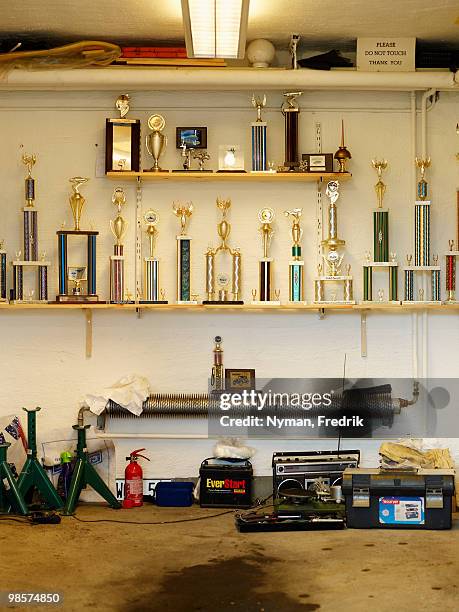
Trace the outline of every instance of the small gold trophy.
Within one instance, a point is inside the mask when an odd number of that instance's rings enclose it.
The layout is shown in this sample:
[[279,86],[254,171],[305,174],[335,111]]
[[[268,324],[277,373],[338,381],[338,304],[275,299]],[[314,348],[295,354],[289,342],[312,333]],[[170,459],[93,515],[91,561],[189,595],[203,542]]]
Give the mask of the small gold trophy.
[[130,107],[130,98],[128,94],[122,94],[115,100],[115,107],[119,113],[119,118],[113,119],[106,119],[106,150],[105,169],[106,173],[111,172],[139,172],[140,168],[140,120],[127,118]]
[[192,202],[182,203],[178,202],[174,202],[173,207],[173,212],[180,220],[181,231],[180,235],[176,236],[177,244],[177,303],[193,303],[197,304],[197,301],[191,299],[191,237],[186,234],[186,228],[188,220],[190,219],[194,209]]
[[124,287],[125,283],[124,266],[125,259],[124,254],[124,246],[121,242],[127,230],[128,224],[126,220],[121,216],[121,211],[126,202],[126,197],[122,188],[116,187],[112,197],[112,203],[117,207],[117,215],[115,219],[110,221],[110,225],[111,231],[116,240],[114,247],[114,254],[110,256],[110,303],[124,303]]
[[149,172],[168,172],[159,167],[159,159],[166,149],[167,143],[167,137],[162,132],[166,125],[164,117],[158,114],[154,114],[148,118],[148,125],[152,132],[146,135],[146,147],[148,152],[153,158],[154,163],[152,168],[150,168]]
[[[231,204],[231,199],[225,200],[221,198],[217,198],[216,204],[222,215],[222,219],[217,226],[217,230],[221,243],[216,249],[209,247],[205,255],[206,259],[206,290],[207,298],[202,304],[244,304],[240,298],[241,286],[241,255],[238,248],[232,249],[226,244],[231,230],[231,226],[227,219],[227,214]],[[225,253],[231,256],[232,264],[232,273],[231,278],[232,284],[231,295],[232,299],[229,299],[227,286],[230,281],[230,276],[225,272],[216,275],[215,266],[215,259],[218,253]],[[218,278],[219,289],[218,296],[216,293],[216,278]]]
[[272,226],[275,216],[274,209],[267,207],[262,209],[258,213],[258,219],[261,224],[259,231],[262,237],[263,256],[259,263],[259,301],[254,300],[252,304],[263,304],[268,303],[272,305],[280,305],[279,300],[272,300],[272,270],[273,258],[269,257],[269,249],[272,238],[274,234],[274,230]]
[[168,302],[164,299],[159,299],[165,294],[160,294],[159,285],[159,261],[154,255],[154,249],[158,231],[156,227],[159,222],[159,214],[155,211],[151,209],[144,214],[144,219],[146,226],[146,231],[149,241],[150,255],[144,258],[145,265],[144,280],[144,300],[141,300],[140,303],[150,303],[155,304]]
[[72,186],[72,193],[69,199],[70,204],[74,221],[74,231],[80,232],[80,223],[82,211],[85,203],[85,199],[79,191],[80,186],[84,184],[89,181],[89,178],[79,177],[74,177],[68,180]]

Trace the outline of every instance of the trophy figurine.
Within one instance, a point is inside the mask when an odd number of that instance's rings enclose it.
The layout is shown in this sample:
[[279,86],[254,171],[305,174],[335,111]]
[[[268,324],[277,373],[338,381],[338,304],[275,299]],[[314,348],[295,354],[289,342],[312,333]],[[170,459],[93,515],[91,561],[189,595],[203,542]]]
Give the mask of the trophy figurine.
[[253,93],[251,100],[252,105],[257,111],[257,116],[256,121],[252,122],[252,172],[267,172],[267,155],[266,150],[267,128],[267,123],[262,120],[261,113],[262,109],[266,106],[266,94],[263,98],[257,97]]
[[129,111],[129,106],[130,98],[128,94],[122,94],[117,99],[115,103],[115,107],[119,113],[119,118],[113,119],[106,119],[106,150],[105,169],[106,173],[111,172],[139,172],[140,168],[140,120],[136,119],[130,119],[126,117]]
[[284,215],[292,220],[292,227],[291,232],[293,243],[291,250],[292,259],[289,263],[289,302],[304,302],[304,261],[302,260],[301,245],[300,244],[303,232],[301,228],[300,223],[302,212],[302,208],[294,208],[296,209],[284,211]]
[[156,227],[159,222],[159,214],[155,211],[151,209],[144,214],[144,219],[146,226],[146,232],[149,242],[149,256],[144,258],[145,267],[144,268],[144,299],[139,303],[148,304],[166,304],[167,300],[159,298],[164,294],[160,294],[159,285],[159,261],[154,255],[154,249],[158,231]]
[[[241,255],[239,249],[229,247],[227,243],[231,229],[231,226],[227,219],[227,213],[231,206],[231,200],[227,199],[217,198],[216,204],[222,215],[221,221],[217,224],[217,232],[221,242],[219,246],[215,249],[209,246],[205,255],[206,261],[206,291],[207,299],[203,301],[203,304],[244,304],[240,298],[241,288]],[[225,270],[217,274],[215,268],[216,255],[225,254],[230,256],[232,265],[232,270],[231,277]],[[230,300],[228,287],[231,281],[231,298]],[[219,287],[218,294],[216,292],[216,279]]]
[[[416,302],[429,303],[441,303],[441,295],[440,276],[441,268],[438,264],[437,255],[433,259],[433,265],[431,265],[430,238],[431,203],[428,199],[428,184],[425,177],[426,170],[431,164],[430,158],[416,158],[415,163],[420,172],[420,179],[417,186],[417,198],[415,205],[414,265],[405,268],[405,292],[403,304]],[[421,277],[423,289],[426,275],[430,275],[430,296],[423,292],[416,291],[415,279]],[[417,293],[418,300],[413,299]]]
[[118,187],[113,191],[112,202],[117,207],[117,215],[115,219],[110,221],[110,228],[113,235],[116,240],[114,247],[114,254],[110,256],[110,303],[123,303],[125,300],[124,296],[125,276],[125,266],[124,247],[122,240],[127,230],[128,224],[126,220],[121,216],[122,209],[126,202],[126,197],[122,188]]
[[280,302],[272,300],[272,267],[273,259],[269,257],[269,248],[274,232],[272,225],[275,216],[274,211],[267,207],[262,209],[258,213],[258,219],[261,224],[259,229],[262,239],[263,256],[259,263],[259,301],[254,301],[253,304],[263,304],[267,302],[273,304],[280,304]]
[[[97,280],[96,269],[96,240],[99,232],[92,230],[80,230],[80,223],[82,211],[85,203],[85,199],[78,189],[90,179],[81,177],[74,177],[68,180],[72,186],[72,193],[69,199],[74,221],[74,230],[61,230],[57,232],[58,240],[59,272],[59,293],[56,297],[56,301],[60,303],[74,303],[97,302],[102,303],[98,297],[96,287]],[[74,236],[87,238],[87,266],[68,266],[68,238]],[[69,280],[73,282],[78,279],[78,284],[69,292]],[[75,269],[80,271],[75,279]],[[84,276],[80,270],[85,270]]]
[[[374,187],[375,189],[377,201],[377,208],[373,210],[373,261],[369,252],[363,267],[363,302],[371,302],[373,299],[373,275],[374,269],[387,269],[389,276],[389,302],[398,303],[398,265],[395,254],[389,252],[389,210],[383,208],[383,201],[387,188],[386,184],[382,180],[383,171],[387,169],[388,163],[386,159],[381,160],[373,159],[371,163],[377,174],[378,180]],[[378,297],[380,302],[382,301],[381,296],[378,290]]]
[[321,244],[327,251],[326,255],[322,255],[326,273],[322,275],[322,267],[320,267],[318,276],[315,280],[315,303],[330,303],[324,296],[325,283],[343,283],[343,299],[338,301],[334,299],[331,301],[341,304],[354,304],[353,295],[353,279],[350,273],[350,265],[346,266],[346,273],[342,276],[341,269],[344,257],[344,253],[340,253],[340,248],[345,246],[345,241],[338,237],[338,220],[336,203],[339,197],[339,185],[338,181],[330,181],[327,186],[326,194],[330,201],[328,209],[328,238],[322,241]]
[[149,171],[152,172],[162,172],[167,171],[160,168],[159,163],[159,159],[166,149],[167,143],[167,136],[161,133],[165,126],[165,121],[164,117],[158,114],[154,114],[149,117],[148,122],[148,126],[153,131],[146,136],[146,147],[148,152],[153,158],[154,163],[152,167]]
[[[31,302],[38,303],[48,303],[48,268],[51,264],[43,258],[39,260],[38,253],[38,211],[35,207],[35,180],[32,176],[32,170],[38,159],[35,155],[24,154],[21,159],[27,170],[27,175],[25,179],[25,205],[23,209],[23,250],[12,264],[13,268],[13,303]],[[29,299],[25,300],[24,293],[25,273],[32,270],[36,272],[36,287],[38,287],[38,299],[34,300],[35,290],[29,290]],[[6,300],[6,253],[0,249],[0,266],[2,270],[0,274],[0,301]]]
[[177,244],[177,303],[197,303],[197,301],[191,299],[191,237],[186,234],[187,221],[191,218],[194,209],[192,202],[183,203],[177,202],[173,202],[173,213],[179,218],[181,230],[180,235],[176,236]]
[[338,149],[334,155],[334,159],[338,161],[339,166],[338,173],[344,173],[348,172],[346,168],[347,161],[352,158],[351,154],[345,145],[344,126],[344,122],[342,119],[341,126],[341,143]]
[[288,92],[284,94],[284,101],[281,107],[282,114],[284,115],[285,127],[285,155],[284,168],[288,171],[298,171],[299,167],[298,141],[299,117],[300,110],[297,102],[297,98],[302,95],[302,92]]

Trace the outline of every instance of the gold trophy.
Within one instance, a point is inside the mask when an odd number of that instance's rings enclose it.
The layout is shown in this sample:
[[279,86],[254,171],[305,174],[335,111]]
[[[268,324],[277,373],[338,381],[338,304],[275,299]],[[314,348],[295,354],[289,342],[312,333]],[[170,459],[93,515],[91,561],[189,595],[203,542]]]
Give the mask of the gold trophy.
[[194,209],[192,202],[182,203],[174,202],[173,207],[173,212],[180,220],[181,231],[180,235],[176,236],[177,244],[177,303],[190,303],[197,304],[197,300],[192,300],[191,295],[191,237],[186,234],[186,228],[188,220],[190,219]]
[[161,133],[165,126],[165,121],[164,117],[158,114],[154,114],[148,118],[148,125],[152,131],[146,137],[146,147],[148,152],[153,158],[154,162],[153,167],[148,171],[153,172],[168,172],[160,168],[159,163],[159,159],[166,149],[167,143],[167,136]]
[[291,249],[292,259],[289,263],[289,302],[304,302],[304,261],[302,260],[301,245],[300,244],[303,232],[300,225],[300,221],[302,213],[302,208],[296,208],[296,209],[284,211],[284,216],[292,218],[292,227],[291,232],[293,243]]
[[130,108],[129,104],[130,98],[128,94],[122,94],[116,100],[115,107],[119,113],[119,118],[113,119],[106,119],[106,150],[105,169],[106,173],[111,172],[139,172],[140,168],[140,119],[130,119],[126,117]]
[[[209,247],[205,255],[206,259],[206,289],[207,299],[203,301],[203,304],[244,304],[240,298],[241,286],[241,255],[238,248],[232,249],[226,244],[231,230],[231,226],[227,220],[227,213],[231,205],[231,199],[225,200],[221,198],[217,198],[216,204],[222,215],[222,219],[217,226],[217,230],[221,243],[216,249]],[[232,262],[232,272],[231,277],[225,270],[216,275],[215,266],[215,259],[218,253],[230,255]],[[228,294],[228,286],[231,279],[231,300]],[[218,294],[216,294],[216,277],[217,277],[219,288]]]
[[[351,265],[346,265],[346,272],[343,276],[341,269],[344,257],[344,253],[340,253],[340,248],[345,246],[345,241],[339,238],[338,239],[337,212],[336,202],[339,197],[339,185],[338,181],[330,181],[327,185],[326,194],[330,201],[328,212],[328,238],[321,242],[322,246],[326,249],[327,253],[322,256],[325,267],[325,274],[323,274],[323,266],[319,263],[318,270],[318,275],[315,280],[315,303],[325,303],[354,304],[353,293],[353,279],[350,273]],[[331,301],[326,299],[324,293],[325,284],[330,282],[333,283],[342,283],[343,287],[343,300],[336,300],[336,293],[334,290]]]
[[139,302],[145,304],[149,303],[154,304],[168,303],[164,298],[164,291],[159,289],[159,261],[154,255],[154,249],[158,231],[156,227],[159,221],[159,214],[155,211],[151,209],[144,214],[144,220],[147,226],[146,231],[149,241],[149,246],[150,252],[149,256],[144,258],[145,265],[144,270],[144,299]]
[[115,219],[110,221],[110,225],[111,231],[116,240],[114,247],[114,254],[110,256],[110,303],[122,303],[125,301],[124,296],[125,276],[124,271],[124,264],[125,260],[124,253],[124,246],[121,242],[127,230],[128,224],[126,220],[121,216],[121,211],[126,202],[126,197],[122,188],[116,187],[112,197],[112,202],[117,208],[117,215]]
[[[59,270],[59,295],[55,297],[57,302],[68,303],[101,302],[98,297],[96,289],[97,276],[96,271],[96,240],[99,232],[92,230],[80,230],[80,223],[82,211],[85,203],[85,199],[78,189],[90,179],[82,177],[74,177],[68,180],[72,186],[72,193],[69,199],[74,221],[74,230],[61,230],[57,232],[58,240]],[[68,266],[68,240],[70,236],[87,237],[87,266]],[[75,282],[75,289],[70,294],[68,285],[69,281]],[[86,284],[86,291],[83,293],[82,283]]]
[[334,159],[338,161],[339,166],[338,173],[344,173],[348,172],[346,168],[347,161],[352,158],[350,151],[347,148],[345,144],[344,127],[344,122],[342,119],[341,126],[341,143],[338,149],[334,155]]
[[262,237],[263,257],[259,263],[259,300],[254,299],[252,303],[258,305],[268,303],[272,305],[281,305],[278,300],[272,300],[272,269],[273,259],[269,257],[269,248],[274,232],[272,225],[275,215],[273,209],[267,207],[262,209],[258,213],[258,218],[261,224],[259,231]]

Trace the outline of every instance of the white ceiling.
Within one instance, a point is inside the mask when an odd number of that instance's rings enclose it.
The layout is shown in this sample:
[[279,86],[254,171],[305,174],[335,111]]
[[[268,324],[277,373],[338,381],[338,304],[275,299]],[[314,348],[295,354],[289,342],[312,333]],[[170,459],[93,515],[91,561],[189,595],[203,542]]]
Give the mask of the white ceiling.
[[[350,49],[358,36],[414,36],[424,42],[440,42],[459,47],[459,25],[454,24],[459,15],[459,4],[457,0],[251,0],[249,17],[248,40],[265,36],[281,47],[287,45],[291,32],[300,33],[302,37],[301,45],[305,48],[328,49],[333,48]],[[35,39],[56,43],[85,39],[99,39],[124,43],[130,42],[151,43],[158,41],[176,42],[183,41],[183,33],[180,0],[23,0],[17,1],[1,0],[0,38],[3,44],[20,40]]]

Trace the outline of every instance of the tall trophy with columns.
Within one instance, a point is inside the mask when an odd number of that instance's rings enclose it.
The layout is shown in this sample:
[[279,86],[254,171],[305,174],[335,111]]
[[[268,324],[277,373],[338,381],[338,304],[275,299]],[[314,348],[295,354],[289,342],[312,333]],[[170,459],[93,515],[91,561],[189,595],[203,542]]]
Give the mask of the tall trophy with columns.
[[259,263],[259,291],[258,300],[255,292],[252,292],[254,297],[253,304],[263,304],[280,305],[280,301],[272,299],[274,293],[278,296],[278,291],[273,292],[272,284],[273,266],[273,258],[269,256],[269,248],[274,234],[274,230],[272,226],[275,216],[273,209],[267,207],[262,209],[258,213],[258,219],[261,224],[259,230],[262,240],[262,244],[263,256]]
[[125,265],[124,246],[122,243],[123,238],[127,230],[128,224],[121,214],[122,209],[126,202],[126,197],[122,188],[116,187],[112,197],[112,202],[116,207],[117,211],[117,215],[114,220],[110,220],[110,228],[113,235],[116,240],[114,247],[114,254],[110,256],[110,303],[123,303],[125,300]]
[[187,233],[187,224],[192,215],[194,209],[192,202],[180,203],[182,202],[174,202],[173,207],[173,213],[180,219],[180,234],[176,236],[177,244],[177,303],[197,303],[197,301],[191,299],[191,238]]
[[291,249],[292,260],[289,263],[289,302],[304,302],[304,262],[302,258],[301,240],[303,231],[300,225],[301,216],[303,211],[302,208],[296,208],[284,211],[284,215],[292,221],[291,233],[293,242]]
[[[144,220],[146,227],[146,233],[148,237],[149,247],[149,256],[144,258],[144,299],[139,303],[148,304],[167,304],[167,300],[160,299],[159,274],[160,261],[154,254],[156,240],[158,234],[157,225],[159,222],[159,214],[155,211],[151,209],[144,214]],[[164,298],[164,292],[161,292],[161,297]]]

